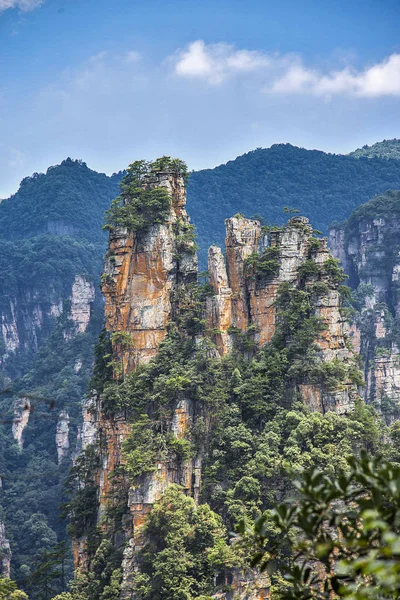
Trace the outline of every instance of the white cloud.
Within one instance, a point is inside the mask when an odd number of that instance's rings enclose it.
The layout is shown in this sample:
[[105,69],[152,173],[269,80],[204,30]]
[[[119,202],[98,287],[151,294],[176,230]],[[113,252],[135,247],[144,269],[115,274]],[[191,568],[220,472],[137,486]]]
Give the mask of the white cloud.
[[0,0],[0,12],[7,10],[7,9],[18,8],[23,11],[26,12],[33,10],[38,7],[42,4],[44,0]]
[[270,64],[270,58],[261,52],[245,50],[237,50],[231,45],[224,43],[211,44],[207,45],[202,40],[198,40],[191,43],[187,49],[178,51],[175,57],[175,63],[174,70],[175,74],[181,77],[205,80],[209,84],[216,85],[236,74],[243,74],[255,71]]
[[172,58],[174,65],[174,74],[182,78],[200,80],[210,85],[221,84],[230,78],[251,74],[256,75],[264,92],[275,94],[290,95],[296,94],[329,97],[336,95],[363,97],[400,96],[400,54],[393,54],[380,62],[360,70],[348,67],[338,70],[324,71],[305,66],[300,56],[290,54],[284,55],[270,54],[242,49],[237,49],[233,46],[225,43],[207,44],[200,39],[189,44],[187,48],[178,51]]
[[380,62],[359,72],[353,69],[347,68],[338,71],[334,71],[324,74],[316,70],[304,67],[299,60],[288,68],[284,74],[278,78],[269,86],[265,88],[265,92],[284,94],[309,94],[319,96],[348,95],[360,97],[400,96],[400,54],[393,54]]

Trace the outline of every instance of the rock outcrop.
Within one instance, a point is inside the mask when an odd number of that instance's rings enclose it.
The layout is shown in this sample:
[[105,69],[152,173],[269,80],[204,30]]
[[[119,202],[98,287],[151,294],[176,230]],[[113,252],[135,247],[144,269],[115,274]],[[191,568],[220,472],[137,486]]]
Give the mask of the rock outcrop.
[[355,291],[357,313],[352,326],[354,349],[359,349],[365,364],[365,381],[364,396],[366,401],[380,407],[388,421],[400,414],[400,361],[398,329],[400,322],[400,290],[399,283],[400,261],[400,192],[389,192],[383,196],[375,198],[355,211],[348,221],[330,229],[330,244],[333,254],[340,259],[348,275],[351,286]]
[[[284,228],[265,232],[258,221],[236,216],[226,221],[226,261],[220,248],[212,246],[209,252],[209,273],[212,293],[208,290],[204,308],[205,336],[213,338],[217,350],[208,350],[217,358],[233,351],[238,334],[251,334],[257,347],[270,343],[277,328],[278,311],[277,303],[282,283],[303,291],[311,298],[310,313],[324,324],[316,338],[319,362],[352,361],[352,352],[346,344],[346,323],[342,315],[338,281],[333,281],[326,266],[331,259],[325,240],[315,240],[307,219],[295,216]],[[185,191],[183,179],[174,173],[156,173],[144,180],[145,189],[165,187],[171,200],[169,213],[164,222],[155,224],[138,233],[121,228],[112,229],[102,282],[105,299],[105,325],[112,344],[111,362],[115,380],[121,380],[155,356],[173,321],[179,329],[179,318],[197,279],[197,261],[192,241],[182,243],[181,231],[190,224],[185,208]],[[83,425],[80,432],[81,449],[93,447],[101,463],[93,475],[98,491],[98,526],[106,527],[108,504],[118,488],[126,508],[122,528],[114,542],[123,551],[121,599],[131,598],[138,566],[137,557],[142,544],[141,533],[143,525],[154,504],[171,484],[180,484],[187,494],[199,500],[204,447],[181,459],[156,457],[153,471],[138,476],[133,485],[123,472],[125,461],[123,446],[132,429],[125,412],[118,409],[111,414],[106,413],[101,391],[85,403]],[[311,382],[299,384],[295,390],[312,409],[321,411],[332,410],[341,413],[351,410],[356,391],[354,384],[346,380],[336,389],[327,389]],[[182,397],[169,407],[166,426],[173,440],[187,440],[202,409],[189,398]],[[263,599],[269,596],[269,580],[254,573],[247,576],[235,571],[229,584],[240,599]],[[86,537],[73,540],[76,570],[86,570],[90,562]],[[210,343],[199,334],[196,339],[197,347]],[[219,597],[229,600],[233,594],[223,592]],[[314,291],[316,282],[323,288],[323,293]],[[311,265],[311,274],[303,272],[302,267]],[[211,417],[202,415],[206,424]]]
[[4,524],[0,519],[0,577],[10,578],[11,558],[12,555],[9,541],[6,536],[5,528]]
[[[148,362],[157,352],[160,343],[165,339],[169,323],[179,309],[179,299],[184,288],[197,280],[197,260],[194,243],[189,240],[183,245],[177,238],[180,230],[190,223],[185,209],[186,197],[183,178],[172,173],[157,173],[146,179],[144,185],[150,188],[161,187],[166,189],[171,199],[170,212],[164,223],[155,224],[143,232],[135,233],[122,229],[113,229],[110,234],[110,247],[106,257],[102,288],[105,298],[105,327],[111,335],[114,361],[122,366],[118,376],[127,374],[143,362]],[[145,477],[141,485],[130,488],[127,501],[132,520],[127,525],[127,537],[132,536],[125,550],[123,590],[122,597],[131,597],[131,580],[134,570],[134,564],[129,556],[140,546],[140,528],[153,504],[171,483],[180,483],[191,493],[197,484],[195,474],[199,469],[198,460],[194,459],[184,463],[180,468],[161,462],[157,463],[156,471]],[[122,444],[131,429],[124,414],[104,417],[99,396],[88,401],[84,408],[84,422],[80,434],[82,448],[88,447],[89,443],[97,443],[101,431],[102,463],[97,476],[100,506],[99,515],[103,514],[111,492],[110,474],[123,463]],[[171,430],[178,439],[184,435],[191,422],[192,408],[189,402],[181,402],[176,408],[171,420]],[[84,569],[88,559],[85,551],[86,539],[74,540],[75,565],[79,569]]]
[[56,444],[58,461],[59,465],[63,459],[68,454],[70,445],[69,440],[69,414],[65,411],[61,411],[58,418],[56,429]]
[[71,320],[75,323],[77,332],[81,333],[85,332],[89,324],[91,312],[91,306],[95,298],[95,289],[93,283],[86,277],[82,275],[76,275],[72,288],[71,295],[71,308],[70,310]]
[[[178,255],[174,226],[186,225],[190,222],[185,209],[186,197],[183,178],[167,173],[157,173],[146,181],[145,185],[151,188],[161,187],[167,190],[172,199],[170,214],[164,223],[152,225],[145,233],[137,234],[120,228],[111,230],[110,242],[104,270],[102,290],[105,297],[105,319],[106,329],[114,334],[113,344],[116,355],[122,358],[124,373],[133,369],[141,362],[150,360],[157,352],[159,345],[166,335],[168,322],[176,308],[173,304],[173,296],[180,286],[195,281],[197,277],[197,259],[195,253],[189,245],[189,250]],[[118,336],[119,331],[125,334],[123,338]]]
[[[342,306],[338,282],[333,282],[328,272],[324,273],[324,267],[332,258],[327,247],[327,239],[314,239],[312,229],[305,217],[293,217],[284,228],[263,233],[260,222],[237,216],[226,220],[226,267],[221,249],[212,246],[209,251],[209,263],[210,283],[215,294],[207,298],[206,312],[208,330],[212,333],[221,356],[232,351],[236,328],[244,334],[250,326],[254,331],[254,338],[259,346],[270,342],[276,330],[277,300],[280,287],[285,282],[296,288],[311,290],[312,314],[321,319],[325,326],[316,339],[320,352],[320,361],[350,361],[353,354],[346,343],[349,335],[349,328],[341,310]],[[357,391],[351,381],[343,381],[337,390],[325,390],[313,384],[300,384],[299,390],[303,399],[310,408],[324,412],[330,409],[342,414],[351,410]],[[309,274],[304,278],[301,267],[309,265]],[[319,291],[313,291],[315,283],[319,284]]]
[[14,416],[12,426],[12,434],[14,439],[17,443],[22,450],[23,444],[23,434],[25,429],[28,424],[31,410],[31,404],[29,398],[22,397],[17,400],[14,405]]
[[[54,289],[50,286],[47,290],[28,288],[20,291],[18,296],[7,298],[0,310],[0,330],[3,348],[0,358],[0,364],[7,367],[7,361],[12,354],[18,351],[36,352],[45,339],[53,329],[56,321],[63,313],[63,296],[61,291]],[[77,274],[70,289],[70,306],[69,317],[75,325],[75,332],[66,331],[65,336],[69,340],[73,334],[85,332],[90,320],[91,308],[95,299],[95,290],[94,285],[85,275]]]

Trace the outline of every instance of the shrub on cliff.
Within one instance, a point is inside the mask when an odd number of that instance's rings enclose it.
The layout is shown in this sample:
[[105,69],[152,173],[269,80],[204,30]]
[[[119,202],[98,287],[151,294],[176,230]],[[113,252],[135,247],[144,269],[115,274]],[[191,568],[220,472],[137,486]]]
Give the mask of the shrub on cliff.
[[163,187],[149,188],[147,184],[151,181],[152,174],[159,172],[168,172],[187,177],[187,167],[183,161],[164,156],[152,162],[142,160],[136,161],[129,166],[120,184],[121,194],[111,203],[111,207],[105,212],[105,229],[111,229],[115,227],[124,227],[130,231],[139,232],[144,231],[154,224],[165,222],[169,214],[171,199],[167,190]]

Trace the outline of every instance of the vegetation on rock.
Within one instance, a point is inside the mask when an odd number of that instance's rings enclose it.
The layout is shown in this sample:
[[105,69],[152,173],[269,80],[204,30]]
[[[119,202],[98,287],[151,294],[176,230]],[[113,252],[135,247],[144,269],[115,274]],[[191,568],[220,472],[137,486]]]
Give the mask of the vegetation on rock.
[[120,184],[121,194],[112,203],[105,215],[105,229],[111,229],[117,227],[122,227],[134,232],[143,232],[152,225],[165,222],[169,214],[171,199],[167,189],[161,186],[149,188],[147,184],[152,181],[152,174],[163,172],[187,176],[187,168],[183,161],[164,156],[152,162],[142,160],[132,163],[128,168]]

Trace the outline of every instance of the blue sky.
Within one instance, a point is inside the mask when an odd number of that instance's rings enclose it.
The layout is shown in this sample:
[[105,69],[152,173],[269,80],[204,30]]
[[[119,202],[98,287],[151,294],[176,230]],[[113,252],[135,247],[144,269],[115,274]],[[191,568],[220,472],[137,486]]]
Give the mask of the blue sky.
[[193,169],[215,166],[249,150],[282,142],[334,152],[347,152],[361,145],[400,135],[400,0],[77,0],[0,0],[0,199],[15,191],[22,177],[44,169],[68,156],[85,160],[90,167],[109,173],[125,167],[131,160],[169,154],[184,158]]

